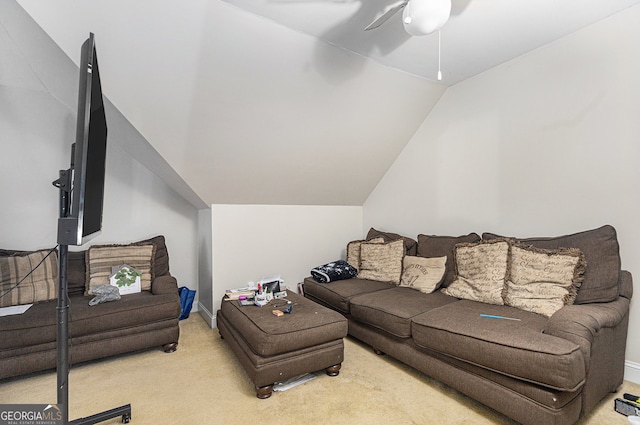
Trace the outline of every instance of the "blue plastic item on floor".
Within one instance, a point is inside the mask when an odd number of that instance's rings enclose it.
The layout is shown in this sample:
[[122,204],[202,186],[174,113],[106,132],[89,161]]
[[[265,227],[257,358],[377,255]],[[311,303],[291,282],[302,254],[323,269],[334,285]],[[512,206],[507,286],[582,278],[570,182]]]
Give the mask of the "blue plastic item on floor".
[[178,320],[182,320],[188,318],[189,316],[196,293],[196,290],[192,290],[184,286],[179,288],[179,293],[181,308],[181,313]]

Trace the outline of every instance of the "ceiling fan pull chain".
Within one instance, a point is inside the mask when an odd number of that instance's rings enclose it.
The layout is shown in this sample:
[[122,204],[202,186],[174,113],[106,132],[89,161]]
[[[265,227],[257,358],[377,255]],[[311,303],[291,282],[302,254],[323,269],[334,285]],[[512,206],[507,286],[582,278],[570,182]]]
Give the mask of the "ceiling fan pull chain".
[[441,64],[441,30],[438,30],[438,70],[437,77],[438,81],[442,81]]

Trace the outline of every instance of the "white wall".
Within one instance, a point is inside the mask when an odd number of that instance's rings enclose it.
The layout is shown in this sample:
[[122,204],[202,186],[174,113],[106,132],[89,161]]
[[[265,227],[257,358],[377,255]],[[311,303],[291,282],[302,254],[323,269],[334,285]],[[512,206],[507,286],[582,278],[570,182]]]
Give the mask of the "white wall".
[[197,295],[199,300],[198,305],[198,311],[209,323],[215,312],[213,305],[213,289],[212,285],[213,279],[213,264],[212,260],[213,256],[212,235],[212,214],[211,209],[204,209],[199,211],[198,218],[198,254],[199,276],[199,282]]
[[[607,222],[618,230],[623,267],[635,273],[636,281],[640,281],[640,228],[637,217],[640,206],[640,119],[640,57],[637,50],[640,45],[640,7],[634,7],[545,47],[513,60],[449,89],[406,147],[364,205],[364,224],[415,236],[419,233],[455,235],[487,231],[514,236],[560,235],[597,227]],[[640,363],[640,335],[633,331],[640,325],[639,301],[633,298],[627,353],[628,366]]]
[[[0,248],[29,250],[56,246],[59,191],[50,184],[58,178],[58,170],[69,168],[71,145],[75,138],[75,122],[77,98],[78,67],[15,2],[0,2],[0,104],[0,135],[2,146],[0,158],[0,199]],[[130,155],[131,146],[147,143],[129,122],[107,101],[105,106],[108,125],[107,173],[105,187],[103,233],[89,243],[125,243],[163,234],[166,238],[172,274],[177,277],[180,285],[197,288],[197,209]],[[76,42],[79,53],[84,37]]]
[[[212,315],[217,310],[226,289],[243,287],[250,281],[257,281],[266,276],[280,275],[289,289],[297,293],[297,283],[303,281],[313,267],[345,257],[346,243],[362,237],[362,207],[342,206],[296,206],[274,205],[211,205],[213,243],[212,256],[213,271],[212,282]],[[211,324],[215,328],[215,318],[211,317]],[[201,304],[207,302],[201,299]]]

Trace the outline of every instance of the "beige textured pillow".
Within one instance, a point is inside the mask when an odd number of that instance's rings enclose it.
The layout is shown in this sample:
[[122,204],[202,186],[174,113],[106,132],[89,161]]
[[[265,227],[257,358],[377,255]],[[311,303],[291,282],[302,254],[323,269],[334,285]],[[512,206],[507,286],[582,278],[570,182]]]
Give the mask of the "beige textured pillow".
[[384,238],[374,238],[370,240],[358,240],[349,242],[346,249],[346,261],[353,267],[358,270],[360,266],[360,262],[361,244],[366,242],[369,243],[384,243]]
[[549,317],[563,306],[573,304],[582,281],[586,265],[583,253],[578,248],[548,250],[526,246],[513,245],[512,250],[512,262],[510,274],[505,293],[505,304]]
[[441,257],[429,258],[413,256],[405,256],[403,262],[403,268],[400,287],[409,287],[425,293],[430,293],[436,290],[442,281],[446,270],[446,256]]
[[141,286],[141,290],[151,290],[153,263],[156,248],[154,244],[137,244],[135,245],[100,245],[92,246],[88,249],[86,254],[87,274],[86,295],[92,295],[92,288],[99,285],[109,284],[113,266],[117,267],[126,264],[134,268],[142,275],[140,279]]
[[[0,298],[0,307],[5,307],[32,303],[57,299],[58,273],[58,265],[57,254],[54,250],[49,256],[50,249],[16,255],[0,257],[0,294],[5,295]],[[32,269],[34,270],[29,276],[25,278]],[[21,283],[17,285],[23,277],[24,279]]]
[[455,245],[454,253],[457,276],[450,286],[442,290],[442,292],[453,297],[478,301],[490,304],[503,305],[504,301],[502,297],[509,268],[509,253],[510,247],[508,241],[495,239],[478,243],[467,243]]
[[403,239],[387,243],[362,242],[361,246],[360,261],[360,268],[358,272],[358,277],[364,279],[388,282],[399,284],[402,272],[403,257],[405,252]]

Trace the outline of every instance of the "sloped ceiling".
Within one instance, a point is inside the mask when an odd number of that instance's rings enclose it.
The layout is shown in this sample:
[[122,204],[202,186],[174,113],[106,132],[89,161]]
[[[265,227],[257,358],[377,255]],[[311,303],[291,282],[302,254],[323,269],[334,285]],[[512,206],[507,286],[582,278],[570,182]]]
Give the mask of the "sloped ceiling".
[[[357,15],[358,25],[376,16],[374,8],[366,5],[384,6],[381,0],[356,1],[230,0],[192,0],[185,2],[174,0],[94,0],[85,3],[74,0],[18,0],[18,2],[77,64],[80,46],[90,31],[96,35],[104,94],[137,128],[182,181],[187,183],[205,204],[268,204],[361,205],[446,90],[447,82],[437,83],[404,65],[394,54],[419,67],[425,55],[403,47],[425,42],[421,50],[432,50],[433,37],[410,39],[395,29],[393,20],[373,35],[378,47],[362,50],[348,41],[361,39],[360,30],[353,32],[340,25]],[[509,26],[511,33],[500,33],[496,23],[512,19],[505,12],[512,0],[475,1],[457,10],[449,24],[463,35],[456,36],[462,46],[486,32],[501,40],[467,58],[468,48],[442,62],[450,64],[447,79],[456,73],[453,63],[462,63],[458,80],[550,41],[549,36],[531,43],[525,26],[542,26],[569,18],[556,12],[552,1],[530,2],[544,5],[549,22],[517,22]],[[491,19],[479,27],[485,29],[464,38],[463,15],[473,16],[474,3],[492,3],[497,9],[486,10],[475,19]],[[592,22],[640,0],[568,1],[576,8],[608,3],[616,6],[597,9],[599,14],[588,14]],[[296,25],[276,19],[287,4],[293,7]],[[321,35],[304,29],[305,20],[324,23],[317,28]],[[591,22],[583,20],[581,24],[566,24],[569,32]],[[523,50],[514,49],[511,40],[521,40]],[[340,27],[343,31],[327,31],[327,26]],[[387,33],[391,44],[384,44]],[[427,61],[432,69],[434,57]],[[487,57],[498,63],[478,59]]]

